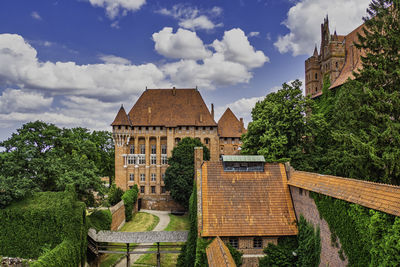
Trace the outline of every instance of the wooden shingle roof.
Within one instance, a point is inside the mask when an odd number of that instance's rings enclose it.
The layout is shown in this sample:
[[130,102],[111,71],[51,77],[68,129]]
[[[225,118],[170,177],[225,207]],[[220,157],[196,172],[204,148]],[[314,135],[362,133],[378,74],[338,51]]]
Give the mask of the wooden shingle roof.
[[295,216],[291,198],[287,184],[286,173],[283,164],[265,164],[264,172],[224,172],[221,162],[205,162],[202,166],[202,170],[200,192],[200,201],[202,216],[200,223],[201,236],[207,237],[212,236],[274,236],[297,235],[297,227],[295,223]]
[[229,249],[227,247],[219,237],[216,237],[206,249],[206,251],[208,262],[209,267],[236,267],[236,265],[231,254],[230,253]]
[[400,216],[400,186],[395,186],[370,182],[366,181],[319,174],[299,171],[293,171],[288,182],[289,185],[330,196],[339,199],[354,203],[373,209],[385,212],[396,216]]
[[146,89],[129,112],[129,117],[133,126],[164,126],[168,127],[183,126],[217,126],[202,98],[198,90],[196,89]]
[[242,137],[240,136],[246,132],[246,131],[241,121],[239,121],[232,111],[228,107],[227,109],[221,117],[219,121],[218,122],[218,133],[220,137]]
[[120,109],[117,114],[117,115],[114,120],[111,126],[115,126],[122,125],[127,126],[131,125],[131,124],[123,106],[122,105]]

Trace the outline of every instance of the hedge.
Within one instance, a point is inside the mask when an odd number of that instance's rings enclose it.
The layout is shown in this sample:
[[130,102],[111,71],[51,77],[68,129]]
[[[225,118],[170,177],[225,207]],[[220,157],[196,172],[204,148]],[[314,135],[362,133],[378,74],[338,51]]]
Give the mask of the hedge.
[[126,222],[130,221],[132,218],[132,213],[135,202],[136,203],[138,195],[138,186],[135,184],[132,189],[127,190],[122,196],[122,200],[124,201],[125,211],[125,218]]
[[0,254],[4,256],[39,259],[33,266],[51,266],[45,264],[53,262],[61,262],[58,266],[77,266],[84,258],[86,250],[86,239],[87,231],[85,221],[85,207],[84,203],[76,201],[76,195],[70,185],[65,192],[40,192],[34,193],[29,197],[0,210],[0,219],[1,223],[0,232]]
[[104,209],[106,210],[95,210],[93,213],[86,217],[86,220],[88,228],[93,228],[97,230],[97,231],[104,230],[110,230],[111,228],[112,219],[112,215],[109,209]]

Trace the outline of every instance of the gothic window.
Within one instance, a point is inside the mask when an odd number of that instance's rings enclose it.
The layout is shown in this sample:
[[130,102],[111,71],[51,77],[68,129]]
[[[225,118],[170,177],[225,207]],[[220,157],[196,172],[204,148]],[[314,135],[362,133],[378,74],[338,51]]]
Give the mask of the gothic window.
[[150,157],[150,163],[151,165],[155,165],[156,163],[156,155],[153,155],[153,153]]
[[161,155],[161,164],[168,164],[167,159],[167,155],[163,154],[165,155]]
[[315,73],[315,79],[318,79],[318,75],[319,74]]
[[162,186],[161,188],[161,192],[162,194],[166,193],[166,191],[165,186]]
[[167,146],[168,145],[165,144],[161,145],[161,154],[167,154]]
[[151,145],[151,154],[156,154],[156,145]]
[[156,193],[156,190],[155,186],[151,186],[151,193],[154,194]]
[[145,186],[140,186],[140,193],[144,194],[145,192]]
[[210,139],[209,138],[205,138],[204,140],[205,144],[209,145],[208,144],[210,143]]
[[140,154],[145,154],[145,146],[146,145],[142,144],[140,146]]
[[140,180],[141,182],[145,182],[145,175],[146,174],[142,173],[140,175]]

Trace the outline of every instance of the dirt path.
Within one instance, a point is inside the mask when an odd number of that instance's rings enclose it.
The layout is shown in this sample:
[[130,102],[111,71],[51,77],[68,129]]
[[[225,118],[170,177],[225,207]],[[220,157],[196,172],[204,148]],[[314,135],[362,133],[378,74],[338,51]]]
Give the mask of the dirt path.
[[[156,216],[160,219],[158,224],[157,225],[152,231],[163,231],[168,225],[170,221],[169,212],[167,211],[144,210],[143,210],[143,209],[139,212],[144,212],[152,214]],[[131,254],[130,257],[130,261],[131,265],[139,259],[143,254]],[[125,257],[115,266],[118,267],[126,267],[126,257]],[[134,251],[147,251],[147,249],[134,249]],[[152,243],[147,244],[151,246]]]

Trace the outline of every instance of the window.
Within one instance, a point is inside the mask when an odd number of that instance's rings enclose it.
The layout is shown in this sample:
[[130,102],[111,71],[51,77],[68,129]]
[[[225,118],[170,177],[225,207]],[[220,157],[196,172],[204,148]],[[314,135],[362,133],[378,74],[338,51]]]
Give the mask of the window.
[[151,155],[150,158],[151,164],[154,165],[156,164],[156,155]]
[[143,182],[145,181],[145,175],[146,174],[142,173],[140,175],[140,181]]
[[232,145],[233,144],[235,143],[235,139],[233,137],[231,140]]
[[151,154],[156,154],[156,145],[151,145]]
[[166,180],[165,179],[165,173],[162,173],[162,181]]
[[161,164],[169,164],[167,163],[168,159],[167,161],[167,155],[161,155]]
[[135,164],[135,157],[133,156],[128,155],[127,157],[127,161],[128,165],[132,165]]
[[233,247],[237,249],[238,249],[238,238],[232,238],[234,237],[230,238],[229,239],[229,244]]
[[338,62],[336,62],[335,65],[336,65],[336,69],[338,69]]
[[132,189],[133,187],[134,186],[129,186],[129,189]]
[[161,154],[167,154],[167,146],[168,145],[165,144],[161,145]]
[[156,174],[155,173],[151,173],[151,181],[155,182],[156,180]]
[[144,194],[145,192],[145,186],[140,186],[140,193]]
[[318,75],[319,74],[315,73],[315,79],[318,79]]
[[302,195],[303,195],[303,189],[301,188],[299,188],[299,194]]
[[209,144],[210,143],[210,139],[209,138],[205,138],[205,140],[204,138],[205,144]]
[[253,240],[253,247],[256,248],[262,248],[262,238],[260,237],[255,237]]
[[155,186],[151,186],[151,193],[154,194],[156,193],[156,190]]
[[140,146],[140,154],[145,154],[145,146],[146,145],[142,144]]
[[132,173],[129,174],[129,179],[130,181],[134,181],[134,174]]
[[145,164],[145,155],[139,155],[138,159],[139,158],[139,159],[138,162],[139,160],[139,164]]
[[166,193],[166,191],[165,186],[162,186],[161,189],[161,193],[164,193],[162,194]]
[[135,149],[134,145],[131,145],[130,148],[130,154],[135,154]]
[[224,148],[224,146],[220,146],[220,151],[223,152]]

